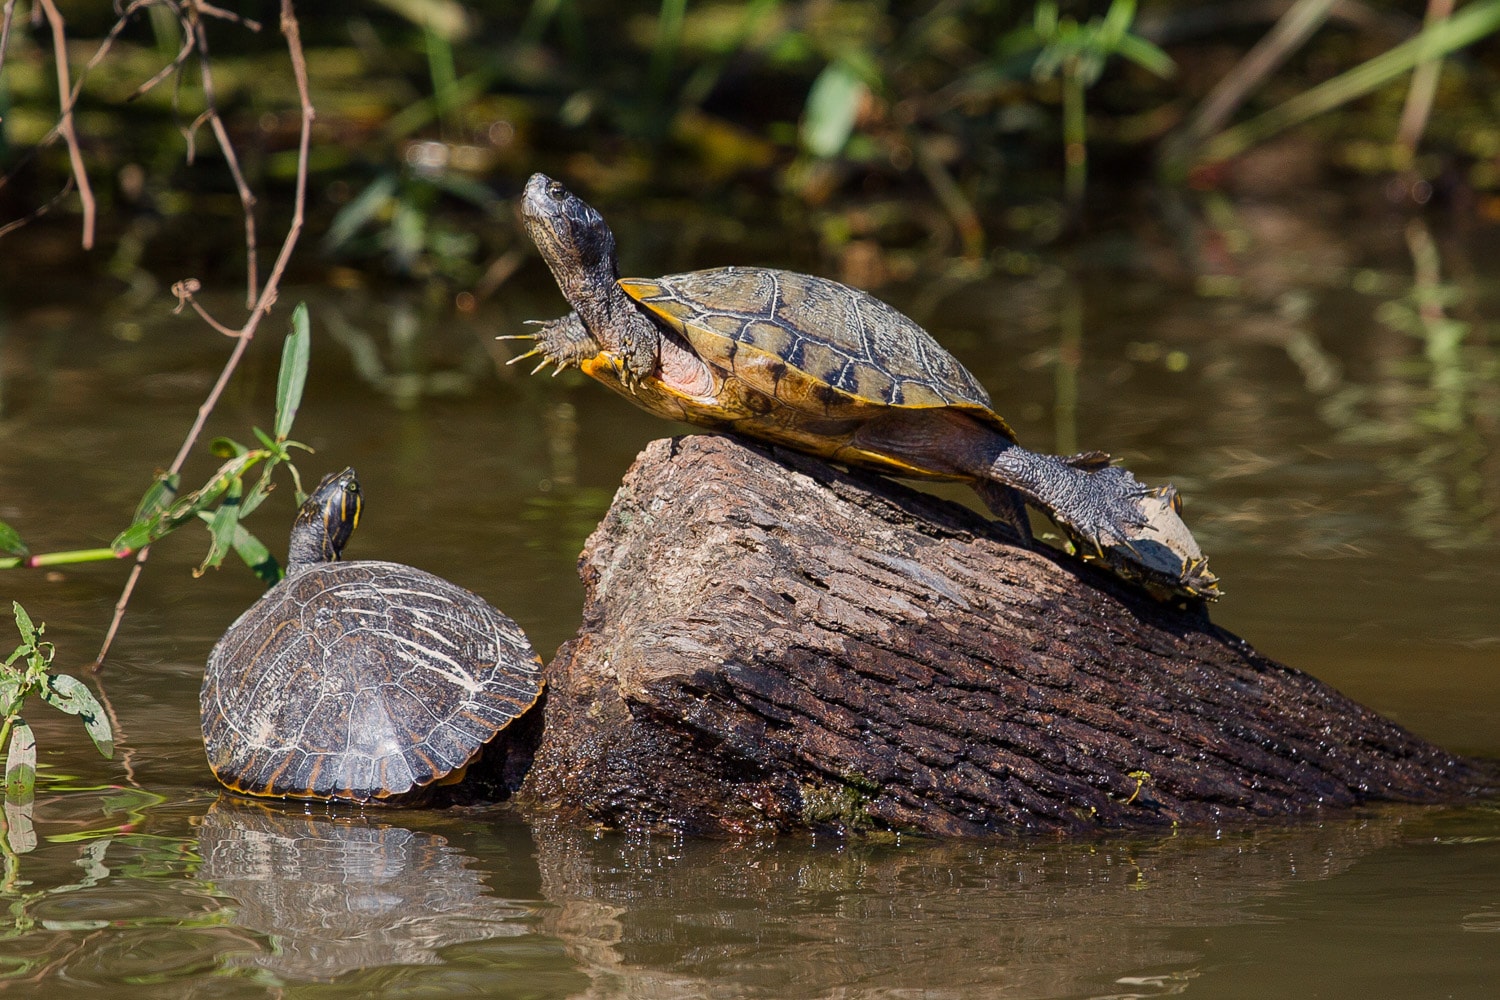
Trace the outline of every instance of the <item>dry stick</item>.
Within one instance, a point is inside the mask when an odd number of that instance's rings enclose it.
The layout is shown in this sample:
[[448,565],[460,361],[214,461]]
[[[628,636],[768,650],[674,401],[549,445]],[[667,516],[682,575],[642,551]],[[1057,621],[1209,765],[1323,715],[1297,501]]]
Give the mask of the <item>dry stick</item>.
[[63,20],[53,0],[40,0],[40,5],[51,27],[61,109],[59,127],[66,142],[82,205],[83,220],[82,247],[87,250],[93,247],[95,224],[95,204],[73,123],[72,113],[74,104],[71,88],[66,48],[66,38]]
[[[1443,56],[1424,58],[1413,72],[1398,128],[1396,144],[1397,167],[1403,170],[1410,170],[1414,161],[1416,149],[1425,130],[1443,66]],[[1424,29],[1450,17],[1454,8],[1454,0],[1429,0],[1424,22]]]
[[[302,120],[299,142],[293,216],[279,254],[248,320],[238,333],[236,344],[217,381],[199,411],[197,417],[166,475],[173,475],[179,471],[254,335],[260,321],[269,311],[275,301],[280,282],[303,228],[311,128],[315,115],[310,99],[306,64],[300,40],[300,31],[291,0],[281,0],[280,26],[287,43],[298,91]],[[100,671],[120,625],[126,607],[149,553],[149,546],[137,553],[135,565],[116,604],[113,618],[93,667],[94,673]],[[191,292],[184,290],[190,301]]]

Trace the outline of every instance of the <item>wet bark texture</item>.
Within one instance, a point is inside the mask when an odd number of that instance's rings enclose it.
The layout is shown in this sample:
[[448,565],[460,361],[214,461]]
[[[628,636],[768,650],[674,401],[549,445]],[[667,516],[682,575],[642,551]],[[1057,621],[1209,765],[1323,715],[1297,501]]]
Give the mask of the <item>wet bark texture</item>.
[[710,435],[656,441],[641,454],[579,560],[587,599],[582,628],[546,669],[545,723],[520,801],[611,826],[729,834],[813,828],[890,829],[946,835],[1216,823],[1387,800],[1454,801],[1489,779],[1478,765],[1434,746],[1211,624],[1201,608],[1164,605],[1060,554],[1019,549],[996,527],[965,508],[876,477],[844,473],[811,458]]

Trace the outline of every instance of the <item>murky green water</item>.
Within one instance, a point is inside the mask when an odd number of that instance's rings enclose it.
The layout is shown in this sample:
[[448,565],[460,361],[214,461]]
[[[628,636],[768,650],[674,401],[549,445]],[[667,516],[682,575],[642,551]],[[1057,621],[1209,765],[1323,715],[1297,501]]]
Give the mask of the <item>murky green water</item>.
[[[189,529],[157,547],[99,690],[117,724],[117,759],[95,758],[74,721],[32,707],[42,757],[41,789],[28,817],[36,838],[0,892],[0,992],[31,996],[481,995],[527,997],[1489,997],[1500,980],[1500,810],[1485,804],[1462,810],[1381,809],[1294,827],[1065,844],[684,843],[525,825],[503,809],[366,813],[248,805],[219,796],[202,758],[195,699],[209,645],[259,590],[238,566],[191,578],[207,538]],[[1026,442],[1040,448],[1105,447],[1146,480],[1174,480],[1229,595],[1214,616],[1258,645],[1455,750],[1500,756],[1500,414],[1493,249],[1477,237],[1444,247],[1460,288],[1451,315],[1478,326],[1457,353],[1393,330],[1410,280],[1400,222],[1343,243],[1319,230],[1300,244],[1319,266],[1291,256],[1248,276],[1251,300],[1207,300],[1126,263],[989,283],[935,283],[902,301],[979,375]],[[575,629],[581,594],[573,571],[577,551],[640,445],[672,429],[575,377],[526,379],[489,337],[559,308],[539,272],[527,272],[472,318],[377,293],[312,292],[315,367],[296,435],[319,449],[302,467],[311,474],[354,464],[368,503],[351,555],[417,563],[480,592],[518,620],[546,656]],[[127,518],[153,469],[168,462],[229,345],[159,303],[115,316],[109,304],[35,304],[12,293],[0,320],[0,512],[38,551],[106,544]],[[101,639],[126,566],[102,564],[0,576],[0,600],[20,599],[59,645],[58,668],[80,673]],[[270,323],[210,428],[247,439],[251,423],[268,424],[280,324]],[[291,506],[286,490],[253,523],[280,545]],[[188,479],[212,467],[201,448]]]

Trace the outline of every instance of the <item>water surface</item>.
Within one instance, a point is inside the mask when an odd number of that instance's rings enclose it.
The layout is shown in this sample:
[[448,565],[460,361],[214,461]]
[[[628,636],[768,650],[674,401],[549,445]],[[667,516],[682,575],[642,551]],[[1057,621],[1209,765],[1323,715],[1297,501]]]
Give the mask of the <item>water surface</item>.
[[[1500,977],[1500,814],[1492,804],[1462,809],[1378,808],[1291,826],[1063,843],[684,842],[522,823],[502,807],[426,812],[259,806],[220,796],[201,756],[196,695],[208,647],[260,590],[240,566],[192,578],[207,536],[188,528],[157,546],[99,689],[114,719],[120,751],[112,762],[93,756],[74,720],[31,706],[43,763],[37,803],[10,827],[34,829],[35,848],[13,859],[0,922],[0,991],[21,995],[210,996],[820,997],[1491,996]],[[1392,325],[1411,284],[1402,220],[1345,240],[1329,232],[1321,269],[1285,263],[1247,276],[1245,297],[1210,299],[1126,256],[1002,279],[937,281],[894,297],[974,369],[1025,442],[1040,449],[1107,448],[1148,481],[1174,481],[1228,594],[1213,616],[1257,645],[1456,751],[1500,756],[1500,448],[1493,249],[1474,233],[1444,246],[1459,289],[1453,312],[1474,326],[1461,351],[1447,354]],[[302,464],[308,475],[355,465],[368,503],[349,555],[410,561],[480,592],[520,622],[546,657],[575,630],[581,601],[575,557],[637,450],[651,438],[678,431],[575,376],[526,378],[492,337],[561,308],[539,271],[526,271],[471,316],[394,291],[286,290],[284,304],[306,297],[314,315],[313,374],[295,434],[318,450]],[[11,294],[0,315],[0,512],[38,551],[104,545],[123,526],[154,469],[168,462],[230,345],[159,301],[135,308]],[[113,563],[0,575],[0,600],[20,599],[58,645],[58,668],[81,674],[99,644],[127,567]],[[268,426],[283,311],[264,330],[209,430],[250,440],[249,425]],[[292,504],[284,487],[251,524],[281,548]],[[185,478],[202,480],[214,465],[201,447]]]

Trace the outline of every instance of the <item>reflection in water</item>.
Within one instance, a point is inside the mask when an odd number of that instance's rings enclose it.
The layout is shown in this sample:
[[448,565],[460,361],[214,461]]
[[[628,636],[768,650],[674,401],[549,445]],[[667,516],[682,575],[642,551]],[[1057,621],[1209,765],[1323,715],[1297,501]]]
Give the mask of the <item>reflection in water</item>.
[[1205,929],[1258,922],[1261,903],[1294,885],[1336,877],[1403,835],[1398,821],[1373,821],[1145,842],[998,845],[917,843],[906,847],[842,844],[823,848],[600,838],[561,828],[537,830],[544,893],[555,908],[542,914],[543,928],[561,938],[592,982],[587,997],[982,997],[1158,996],[1178,992],[1203,973]]
[[471,859],[434,834],[385,823],[385,817],[312,815],[224,797],[206,813],[200,831],[201,877],[238,901],[234,922],[272,938],[272,951],[239,960],[293,979],[327,979],[355,969],[401,964],[436,964],[440,948],[458,943],[524,935],[529,929],[514,921],[528,910],[490,895]]

